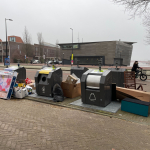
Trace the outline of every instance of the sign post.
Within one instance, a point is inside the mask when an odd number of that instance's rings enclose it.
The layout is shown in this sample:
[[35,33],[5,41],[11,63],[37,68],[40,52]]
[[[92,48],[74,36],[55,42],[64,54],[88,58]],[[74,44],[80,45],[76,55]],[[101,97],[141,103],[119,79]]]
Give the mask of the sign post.
[[25,56],[25,64],[26,62],[26,54]]
[[9,58],[5,58],[4,61],[4,66],[9,66],[10,64],[10,59]]
[[71,59],[71,63],[73,66],[73,53]]
[[44,63],[46,63],[45,60],[45,55],[43,55]]

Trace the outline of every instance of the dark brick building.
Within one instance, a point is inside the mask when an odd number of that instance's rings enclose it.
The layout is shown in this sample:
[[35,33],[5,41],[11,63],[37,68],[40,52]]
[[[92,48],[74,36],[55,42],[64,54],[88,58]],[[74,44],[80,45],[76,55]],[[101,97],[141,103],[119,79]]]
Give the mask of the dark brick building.
[[[96,61],[92,58],[97,57],[102,57],[104,60],[104,64],[107,65],[113,65],[114,63],[114,58],[123,58],[123,65],[130,65],[131,58],[133,47],[133,43],[136,43],[134,42],[114,41],[103,41],[101,42],[91,42],[77,43],[73,43],[73,51],[74,57],[81,58],[81,57],[87,58],[86,60],[88,60],[83,64],[88,64],[93,61],[89,59],[92,59],[94,61]],[[61,43],[63,44],[59,44],[59,45],[61,49],[61,55],[64,60],[69,63],[70,63],[70,59],[72,52],[72,43]],[[80,64],[82,64],[82,61],[80,61]],[[95,56],[94,57],[90,57],[93,56]],[[97,59],[95,60],[97,61]],[[99,62],[95,62],[97,63]]]
[[[26,56],[28,60],[35,59],[41,59],[39,58],[44,56],[40,56],[40,47],[43,50],[42,54],[45,55],[46,61],[49,60],[57,58],[57,59],[61,59],[60,54],[60,50],[59,46],[54,45],[47,43],[42,43],[44,44],[40,46],[39,44],[37,44],[31,45],[30,50],[31,50],[30,55],[31,56]],[[7,51],[9,58],[10,56],[10,61],[11,63],[17,60],[18,59],[20,59],[21,62],[25,62],[25,57],[26,53],[24,49],[25,44],[23,42],[21,38],[16,36],[8,36]],[[4,62],[4,58],[6,57],[6,42],[2,41],[0,41],[0,62]]]

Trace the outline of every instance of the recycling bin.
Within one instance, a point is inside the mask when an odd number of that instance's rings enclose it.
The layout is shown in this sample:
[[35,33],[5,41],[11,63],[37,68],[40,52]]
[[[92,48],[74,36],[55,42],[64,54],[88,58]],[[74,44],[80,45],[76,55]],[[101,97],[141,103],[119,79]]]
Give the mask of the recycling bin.
[[82,75],[81,82],[81,96],[82,102],[85,104],[89,104],[104,107],[108,105],[111,101],[112,97],[112,74],[110,70],[107,70],[103,72],[101,72],[98,70],[88,70]]
[[85,67],[73,66],[71,68],[71,74],[73,74],[74,73],[77,77],[81,79],[83,73],[87,71],[89,69]]
[[6,71],[14,72],[15,71],[18,73],[16,81],[19,82],[26,79],[26,69],[24,67],[12,66],[8,68],[3,69]]
[[35,83],[36,89],[36,93],[41,96],[53,97],[53,88],[56,83],[60,85],[61,85],[62,79],[62,72],[61,68],[46,67],[42,69],[37,71],[35,77]]
[[124,87],[124,83],[123,85],[124,81],[124,71],[127,69],[121,68],[108,68],[108,70],[111,70],[112,74],[112,83],[116,83],[116,86],[123,87]]

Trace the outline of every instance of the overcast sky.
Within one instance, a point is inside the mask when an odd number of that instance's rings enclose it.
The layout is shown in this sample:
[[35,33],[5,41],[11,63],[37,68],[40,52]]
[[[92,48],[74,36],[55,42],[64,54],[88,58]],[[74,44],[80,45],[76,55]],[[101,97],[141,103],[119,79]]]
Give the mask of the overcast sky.
[[14,20],[12,21],[7,21],[7,27],[8,35],[14,35],[18,36],[23,37],[24,28],[26,27],[32,38],[32,44],[38,43],[37,38],[37,33],[42,31],[44,42],[55,44],[57,39],[61,43],[72,43],[72,32],[69,28],[73,28],[73,41],[78,43],[78,34],[79,36],[79,41],[87,42],[104,41],[110,41],[117,40],[121,39],[121,41],[137,42],[133,46],[132,60],[150,60],[150,46],[146,45],[145,41],[146,31],[142,24],[142,19],[137,17],[133,20],[129,20],[130,17],[128,12],[124,13],[124,6],[119,6],[115,4],[110,0],[0,0],[0,40],[1,38],[4,42],[6,38],[5,27],[5,18]]

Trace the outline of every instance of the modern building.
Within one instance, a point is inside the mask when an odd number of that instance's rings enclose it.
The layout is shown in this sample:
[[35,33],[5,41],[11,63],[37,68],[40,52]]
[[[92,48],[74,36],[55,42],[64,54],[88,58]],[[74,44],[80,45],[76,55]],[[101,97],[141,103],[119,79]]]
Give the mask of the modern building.
[[57,44],[60,46],[62,59],[65,61],[63,62],[70,64],[71,57],[72,51],[72,44],[73,46],[74,63],[76,57],[80,62],[78,63],[83,64],[87,64],[93,65],[98,64],[99,57],[103,59],[103,64],[106,65],[113,65],[114,63],[114,58],[123,58],[123,65],[130,65],[131,57],[132,55],[133,45],[135,42],[116,41],[115,41],[104,41],[100,42],[93,42],[75,43],[65,43]]
[[[40,48],[42,51],[42,55],[45,55],[45,60],[47,61],[53,59],[61,59],[60,54],[60,49],[58,45],[54,45],[49,43],[43,43],[42,45],[36,44],[32,45],[31,43],[30,48],[30,55],[28,56],[25,51],[24,49],[25,45],[22,40],[21,37],[16,36],[12,35],[14,36],[8,36],[7,49],[7,53],[10,58],[10,62],[16,62],[19,58],[20,62],[25,62],[25,55],[28,60],[37,59],[41,59],[39,58],[44,56],[40,56]],[[1,40],[0,43],[0,62],[4,62],[4,58],[6,57],[6,42]]]

